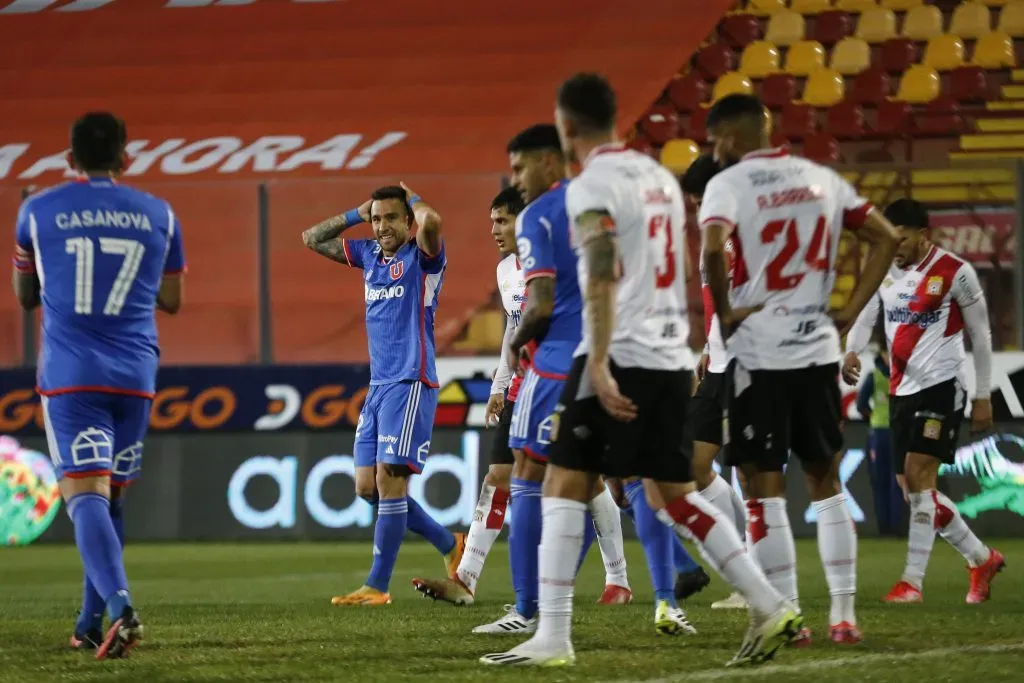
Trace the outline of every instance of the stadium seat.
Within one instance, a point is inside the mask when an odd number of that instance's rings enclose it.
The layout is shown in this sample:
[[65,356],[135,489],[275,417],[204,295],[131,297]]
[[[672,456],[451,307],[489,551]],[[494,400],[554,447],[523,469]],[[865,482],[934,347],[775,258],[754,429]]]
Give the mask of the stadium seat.
[[830,67],[844,75],[854,75],[869,68],[871,61],[871,50],[867,42],[860,38],[850,37],[842,40],[833,47],[830,60]]
[[752,78],[761,78],[780,71],[781,61],[779,50],[774,44],[764,41],[755,41],[747,46],[741,55],[739,71]]
[[816,107],[829,107],[838,103],[845,98],[845,86],[843,78],[839,73],[831,69],[821,68],[810,74],[805,84],[802,101]]
[[653,158],[656,158],[655,149],[647,139],[641,135],[635,135],[625,146],[629,148]]
[[805,34],[805,21],[803,16],[796,12],[784,11],[772,15],[769,19],[764,39],[777,45],[787,46],[802,40]]
[[834,163],[840,161],[840,147],[837,139],[828,133],[822,132],[817,132],[807,137],[804,142],[803,155],[807,158],[820,163]]
[[678,129],[678,122],[676,110],[672,106],[659,104],[651,107],[643,116],[639,122],[639,127],[644,136],[656,146],[664,145],[667,141],[676,137]]
[[773,110],[779,110],[796,98],[797,87],[795,78],[791,75],[783,73],[778,73],[769,76],[763,80],[761,90],[761,99],[764,105]]
[[896,100],[884,100],[878,104],[876,115],[876,122],[873,128],[874,132],[881,135],[896,135],[906,133],[911,112],[911,108],[908,103]]
[[1000,7],[1005,5],[1012,0],[980,0],[983,4],[989,7]]
[[865,115],[861,107],[855,103],[848,100],[834,105],[827,110],[824,130],[838,138],[858,138],[864,134]]
[[660,156],[660,163],[674,173],[681,174],[687,169],[700,154],[700,148],[695,141],[688,139],[671,139],[662,148]]
[[1024,0],[1014,0],[1004,6],[1000,12],[997,30],[1007,34],[1014,38],[1019,38],[1024,37]]
[[817,18],[812,38],[826,45],[830,45],[838,42],[852,33],[853,25],[850,14],[840,11],[830,11],[820,14]]
[[773,14],[787,10],[785,0],[748,0],[744,11],[753,14],[760,16]]
[[873,67],[857,75],[854,80],[851,95],[851,101],[861,105],[878,105],[886,101],[891,91],[891,80],[888,74],[881,68]]
[[759,39],[761,35],[761,28],[757,17],[751,14],[738,14],[725,17],[719,27],[719,35],[728,46],[735,50],[741,50],[749,43]]
[[880,0],[881,6],[895,11],[906,11],[918,6],[925,4],[925,0]]
[[963,130],[963,120],[960,114],[959,104],[950,96],[940,96],[929,103],[924,112],[915,117],[915,129],[923,134],[936,136],[957,134]]
[[861,13],[872,10],[878,7],[877,0],[837,0],[836,5],[836,9],[854,13]]
[[694,140],[699,143],[704,143],[707,139],[706,126],[706,122],[709,111],[709,108],[699,107],[692,112],[686,126],[686,133],[687,137]]
[[901,73],[918,61],[918,49],[916,44],[913,40],[903,37],[896,37],[883,42],[881,50],[881,65],[888,73]]
[[791,102],[782,109],[778,131],[791,140],[802,139],[814,131],[816,127],[816,118],[814,108],[808,104],[796,102]]
[[790,46],[786,56],[785,68],[786,72],[797,76],[808,76],[814,71],[825,66],[825,51],[822,45],[816,41],[800,41]]
[[712,43],[701,48],[697,53],[695,59],[695,70],[706,80],[713,81],[735,68],[735,52],[723,43]]
[[913,65],[903,75],[900,81],[896,99],[913,104],[924,104],[932,101],[939,95],[940,81],[938,74],[933,68],[923,65]]
[[881,8],[877,8],[868,11],[860,16],[855,35],[869,43],[881,43],[896,35],[896,18],[892,10]]
[[917,41],[926,41],[943,33],[942,26],[942,14],[938,7],[931,5],[923,5],[914,8],[906,13],[904,20],[902,35]]
[[962,66],[952,70],[949,76],[949,94],[955,100],[962,103],[987,101],[991,93],[988,84],[984,68],[975,65],[973,66]]
[[1017,64],[1013,40],[1008,34],[1001,32],[994,32],[981,36],[975,43],[971,64],[988,69],[1015,68]]
[[753,94],[753,86],[751,80],[741,73],[733,71],[723,75],[714,85],[712,97],[714,102],[728,95],[740,93],[749,94]]
[[776,130],[771,136],[770,141],[771,146],[775,148],[790,146],[792,142],[780,131]]
[[831,4],[831,0],[791,0],[790,5],[790,9],[805,15],[816,15],[832,9]]
[[977,38],[991,31],[991,15],[988,7],[978,2],[964,2],[956,7],[953,13],[948,33],[966,38]]
[[700,104],[707,101],[710,87],[705,81],[695,74],[691,73],[681,78],[677,78],[670,83],[667,93],[668,98],[676,109],[681,112],[689,112],[698,108]]
[[933,68],[937,71],[942,72],[949,71],[964,64],[964,43],[959,36],[952,34],[944,34],[935,37],[929,41],[926,47],[922,63]]

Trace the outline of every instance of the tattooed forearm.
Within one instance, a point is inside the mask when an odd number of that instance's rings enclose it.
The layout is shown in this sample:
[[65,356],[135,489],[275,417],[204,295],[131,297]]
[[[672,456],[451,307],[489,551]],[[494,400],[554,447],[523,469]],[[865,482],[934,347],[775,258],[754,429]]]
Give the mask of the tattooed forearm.
[[[720,324],[728,324],[728,320],[731,309],[728,296],[729,290],[727,271],[727,255],[725,249],[725,244],[728,237],[728,228],[721,223],[713,222],[704,227],[703,238],[703,257],[705,270],[714,305],[714,309],[719,317]],[[722,329],[723,334],[728,337],[728,330]]]
[[554,300],[554,277],[536,277],[527,284],[527,303],[520,322],[510,343],[510,348],[517,351],[531,340],[541,340],[547,331],[553,310]]
[[342,242],[337,239],[348,226],[345,219],[344,215],[339,215],[323,221],[303,232],[302,237],[305,246],[330,259],[344,263],[348,263]]
[[590,350],[591,360],[600,362],[607,359],[615,322],[615,299],[617,274],[617,252],[614,236],[606,230],[592,230],[585,242],[584,253],[588,277],[585,306],[586,306],[588,334],[591,343]]

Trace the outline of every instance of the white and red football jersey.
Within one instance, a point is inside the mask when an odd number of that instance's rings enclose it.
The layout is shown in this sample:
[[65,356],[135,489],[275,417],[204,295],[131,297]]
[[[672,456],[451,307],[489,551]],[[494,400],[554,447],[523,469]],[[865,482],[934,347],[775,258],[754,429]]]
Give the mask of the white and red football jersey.
[[[694,369],[694,358],[689,346],[689,324],[686,290],[684,223],[685,215],[682,192],[674,176],[650,157],[619,145],[605,145],[595,149],[584,163],[583,171],[569,185],[566,192],[566,206],[573,232],[573,246],[580,249],[575,230],[576,221],[582,214],[592,211],[606,212],[610,219],[607,228],[614,231],[619,249],[621,272],[617,285],[614,328],[609,353],[619,367],[637,367],[656,370]],[[587,291],[588,276],[586,258],[578,258],[577,271],[581,293]],[[590,348],[587,312],[584,306],[583,337],[575,355],[584,355]]]
[[[700,258],[700,271],[702,298],[704,311],[705,333],[707,341],[708,367],[708,372],[719,373],[725,372],[731,357],[723,339],[710,287],[708,283],[704,266],[703,252]],[[731,284],[732,270],[735,264],[733,241],[731,236],[726,242],[725,248],[728,261],[727,266],[727,273]]]
[[700,211],[701,228],[716,221],[730,226],[735,254],[730,297],[734,309],[762,305],[764,309],[748,317],[728,340],[729,351],[748,369],[781,370],[836,363],[840,355],[839,335],[828,314],[828,303],[835,277],[835,264],[842,227],[857,228],[872,209],[866,200],[858,196],[853,187],[833,170],[800,157],[792,156],[785,148],[762,150],[746,155],[741,161],[717,174],[707,186]]
[[498,265],[496,270],[497,282],[506,316],[506,325],[499,364],[492,382],[491,394],[501,393],[508,389],[508,400],[515,401],[522,378],[514,374],[514,369],[507,365],[507,347],[521,319],[525,298],[526,286],[522,269],[515,254],[509,254]]

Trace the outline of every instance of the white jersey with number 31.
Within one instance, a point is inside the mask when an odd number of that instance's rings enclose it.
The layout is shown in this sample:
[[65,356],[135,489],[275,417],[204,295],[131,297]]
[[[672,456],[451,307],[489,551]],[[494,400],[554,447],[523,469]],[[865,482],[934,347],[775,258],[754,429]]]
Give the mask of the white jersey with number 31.
[[748,369],[791,369],[839,362],[840,350],[838,334],[828,314],[829,300],[835,278],[835,265],[840,233],[844,226],[854,229],[862,224],[871,207],[848,182],[832,170],[808,160],[790,155],[784,148],[750,153],[739,162],[716,175],[706,187],[700,212],[701,228],[715,221],[732,227],[734,258],[730,301],[733,309],[761,305],[765,307],[745,320],[728,340],[729,351]]
[[[688,345],[689,335],[683,236],[684,204],[679,184],[669,171],[647,156],[617,145],[606,145],[596,149],[584,163],[583,172],[567,187],[566,202],[571,226],[583,214],[590,211],[606,212],[610,218],[606,227],[615,234],[620,257],[621,273],[617,286],[614,329],[610,349],[610,357],[619,367],[636,367],[657,370],[693,369],[694,359]],[[580,291],[586,296],[588,277],[586,261],[581,254],[578,263]],[[586,354],[590,347],[586,306],[584,308],[583,339],[575,355]],[[573,243],[578,252],[581,247],[574,231]]]

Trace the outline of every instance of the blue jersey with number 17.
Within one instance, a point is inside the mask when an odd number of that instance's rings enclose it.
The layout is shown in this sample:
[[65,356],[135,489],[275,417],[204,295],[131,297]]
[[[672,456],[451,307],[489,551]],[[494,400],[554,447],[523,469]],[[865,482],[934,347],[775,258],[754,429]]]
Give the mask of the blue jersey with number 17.
[[539,375],[563,380],[571,367],[573,354],[582,337],[582,304],[577,275],[577,258],[571,243],[565,199],[567,183],[561,181],[532,202],[517,216],[516,227],[517,250],[526,283],[538,277],[553,277],[555,282],[553,309],[549,327],[533,357],[533,366]]
[[17,218],[15,266],[20,272],[36,272],[41,285],[42,333],[37,383],[40,394],[48,396],[78,391],[95,391],[153,397],[159,354],[155,309],[162,277],[179,274],[186,268],[180,231],[176,217],[167,201],[106,179],[91,179],[62,185],[28,198],[22,205]]

